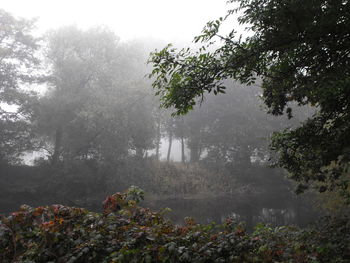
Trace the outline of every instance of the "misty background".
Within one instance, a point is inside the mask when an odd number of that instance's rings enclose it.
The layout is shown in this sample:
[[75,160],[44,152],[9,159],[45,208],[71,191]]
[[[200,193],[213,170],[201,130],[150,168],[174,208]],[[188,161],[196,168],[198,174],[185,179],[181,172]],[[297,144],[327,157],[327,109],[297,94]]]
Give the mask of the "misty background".
[[[199,34],[207,21],[225,15],[226,1],[79,1],[23,1],[13,0],[0,2],[2,25],[10,25],[14,18],[23,17],[24,36],[14,33],[27,52],[7,57],[4,53],[3,86],[1,92],[0,145],[0,213],[7,213],[15,210],[23,203],[34,206],[59,203],[101,211],[101,201],[107,196],[135,184],[147,192],[143,205],[158,209],[168,207],[174,210],[168,215],[179,224],[185,216],[192,216],[200,222],[221,221],[229,215],[244,220],[249,228],[258,222],[267,222],[277,225],[292,224],[305,225],[320,214],[314,209],[320,201],[312,192],[298,197],[294,192],[295,184],[288,180],[285,170],[270,167],[271,153],[268,148],[269,138],[273,132],[292,127],[309,117],[313,110],[309,108],[295,108],[293,120],[268,115],[260,98],[261,91],[258,86],[246,87],[231,80],[226,80],[227,91],[225,95],[210,94],[186,116],[172,116],[173,110],[159,108],[160,102],[151,86],[152,80],[147,77],[152,69],[147,63],[150,52],[171,42],[177,47],[188,46],[195,35]],[[0,44],[5,51],[9,47],[12,33],[9,29]],[[23,56],[26,60],[19,71],[12,71]],[[16,91],[8,87],[13,84],[17,87]]]

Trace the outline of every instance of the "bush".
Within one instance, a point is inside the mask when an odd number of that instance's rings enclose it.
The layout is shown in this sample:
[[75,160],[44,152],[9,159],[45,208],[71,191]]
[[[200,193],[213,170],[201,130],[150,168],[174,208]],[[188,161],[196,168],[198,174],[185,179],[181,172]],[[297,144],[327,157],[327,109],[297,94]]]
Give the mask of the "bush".
[[315,227],[306,229],[300,229],[292,226],[273,228],[263,225],[258,225],[254,233],[250,234],[246,233],[244,224],[239,224],[228,218],[223,225],[210,224],[206,225],[196,224],[192,218],[186,218],[183,226],[174,225],[162,215],[167,211],[155,212],[137,206],[138,201],[143,200],[143,191],[137,187],[133,187],[126,192],[115,194],[106,198],[104,202],[104,213],[92,213],[85,209],[56,205],[34,208],[24,205],[18,211],[0,219],[0,262],[69,262],[175,262],[308,262],[350,262],[350,224],[348,218],[326,219]]

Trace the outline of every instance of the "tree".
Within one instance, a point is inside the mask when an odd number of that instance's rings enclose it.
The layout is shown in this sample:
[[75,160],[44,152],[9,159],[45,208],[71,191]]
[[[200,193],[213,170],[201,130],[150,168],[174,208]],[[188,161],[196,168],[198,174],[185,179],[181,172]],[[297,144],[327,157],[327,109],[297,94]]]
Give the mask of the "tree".
[[23,152],[33,147],[32,134],[29,121],[32,117],[35,104],[35,94],[25,90],[24,87],[34,82],[38,78],[34,71],[37,67],[39,62],[35,52],[39,49],[38,40],[31,33],[35,21],[15,18],[10,14],[5,11],[0,9],[0,161],[16,161]]
[[139,87],[129,94],[128,100],[130,105],[126,108],[127,128],[128,133],[131,138],[130,143],[131,148],[134,150],[137,157],[142,158],[147,154],[147,150],[153,149],[158,141],[155,120],[156,117],[152,115],[153,110],[154,106],[152,102],[153,98],[153,95],[145,89],[145,83],[141,82],[142,83]]
[[134,153],[138,157],[143,158],[147,150],[153,148],[154,130],[154,122],[152,114],[152,97],[150,93],[145,91],[146,82],[142,80],[141,67],[137,62],[140,57],[138,50],[127,45],[121,44],[115,34],[108,29],[103,27],[95,28],[84,31],[72,26],[53,31],[49,34],[47,54],[48,61],[51,66],[51,75],[48,83],[50,87],[48,92],[40,101],[40,113],[38,117],[38,130],[46,143],[52,165],[61,160],[94,160],[101,164],[117,165],[117,163]]
[[168,163],[170,160],[171,151],[172,147],[173,138],[174,130],[175,126],[174,119],[170,117],[171,118],[167,119],[165,126],[166,131],[168,135],[168,145],[167,157],[166,159]]
[[112,75],[115,68],[117,51],[117,39],[110,31],[100,28],[94,29],[84,32],[75,27],[65,27],[49,33],[47,53],[48,63],[51,67],[51,76],[48,83],[50,87],[45,97],[41,98],[40,111],[38,119],[38,127],[42,134],[47,136],[48,142],[52,142],[53,148],[50,153],[52,164],[56,163],[64,156],[69,158],[93,156],[97,158],[94,146],[96,142],[114,123],[105,123],[103,116],[107,116],[106,110],[108,102],[103,99],[107,97],[105,91],[115,92],[112,88],[114,79]]
[[185,143],[187,127],[188,127],[185,122],[185,120],[183,117],[179,117],[174,120],[174,133],[175,137],[179,139],[181,144],[181,162],[184,163],[186,162],[185,149]]
[[[238,2],[238,7],[228,11],[227,17],[208,22],[200,35],[194,41],[206,44],[195,52],[188,49],[176,50],[169,45],[162,50],[151,54],[150,61],[154,66],[151,76],[155,77],[153,87],[157,89],[165,107],[175,106],[178,115],[187,113],[205,93],[212,91],[216,94],[225,92],[224,80],[232,78],[246,84],[256,83],[257,78],[261,79],[262,97],[271,114],[276,115],[286,114],[292,118],[292,104],[316,106],[316,113],[299,127],[275,134],[271,144],[277,155],[276,164],[287,169],[293,178],[300,183],[300,191],[312,182],[318,182],[319,190],[346,189],[349,181],[350,136],[350,110],[350,2],[346,0],[336,0],[332,1],[320,0],[303,1],[299,0],[229,0],[233,3]],[[238,20],[241,25],[246,27],[251,34],[246,37],[237,37],[235,29],[223,36],[220,31],[221,25],[237,12],[241,13]]]

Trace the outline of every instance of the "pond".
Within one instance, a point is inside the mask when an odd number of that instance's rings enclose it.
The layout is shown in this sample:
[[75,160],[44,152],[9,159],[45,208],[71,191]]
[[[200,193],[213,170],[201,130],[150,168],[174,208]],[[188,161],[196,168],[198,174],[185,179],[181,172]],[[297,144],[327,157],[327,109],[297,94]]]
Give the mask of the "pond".
[[178,224],[184,224],[183,218],[190,216],[195,219],[196,222],[205,224],[214,221],[217,223],[223,223],[228,216],[238,222],[244,221],[248,230],[252,230],[254,225],[258,223],[266,223],[275,226],[288,225],[292,224],[302,227],[307,225],[317,220],[322,215],[315,210],[309,201],[301,197],[295,197],[294,200],[267,200],[259,199],[258,196],[251,195],[251,196],[226,196],[196,199],[177,198],[149,201],[142,205],[157,210],[167,207],[173,210],[166,215],[175,223]]

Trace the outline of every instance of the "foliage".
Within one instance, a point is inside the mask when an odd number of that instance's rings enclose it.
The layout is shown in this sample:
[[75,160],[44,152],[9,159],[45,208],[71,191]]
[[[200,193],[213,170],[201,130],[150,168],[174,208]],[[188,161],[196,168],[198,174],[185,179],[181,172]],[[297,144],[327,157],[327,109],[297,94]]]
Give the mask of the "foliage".
[[19,92],[20,85],[34,80],[33,77],[33,70],[38,63],[38,59],[35,55],[38,48],[38,39],[34,38],[31,32],[34,26],[34,21],[22,19],[17,19],[10,14],[3,10],[0,10],[0,26],[1,24],[0,34],[0,101],[12,104],[22,104],[24,99]]
[[151,99],[149,92],[145,91],[145,82],[142,78],[140,57],[134,57],[137,52],[136,48],[121,44],[115,34],[107,28],[103,27],[92,28],[87,30],[81,30],[74,26],[69,26],[52,31],[48,34],[46,56],[48,65],[51,70],[48,80],[49,91],[41,98],[37,118],[37,135],[41,137],[44,147],[54,164],[63,160],[68,161],[73,159],[86,160],[93,159],[103,163],[115,163],[128,156],[131,150],[142,157],[145,151],[153,146],[153,123]]
[[234,187],[232,187],[234,180],[231,180],[231,184],[225,184],[223,187],[222,183],[225,179],[223,174],[211,172],[197,164],[185,165],[178,163],[173,163],[171,162],[167,163],[155,162],[149,167],[150,171],[143,176],[147,176],[148,180],[152,180],[152,184],[150,186],[146,185],[143,186],[144,189],[150,189],[146,191],[162,198],[168,197],[169,198],[178,198],[191,197],[203,195],[218,195],[231,192]]
[[34,73],[36,68],[37,70],[39,61],[36,54],[39,47],[38,40],[32,34],[35,21],[18,18],[14,17],[0,8],[0,161],[11,162],[16,162],[21,152],[33,148],[32,135],[29,123],[32,116],[35,104],[35,94],[25,90],[26,85],[34,82],[37,78],[38,73]]
[[59,205],[34,208],[23,205],[19,211],[7,216],[2,216],[0,222],[0,246],[1,262],[105,262],[256,262],[320,262],[348,262],[350,258],[349,236],[350,224],[348,218],[326,220],[317,227],[302,230],[295,227],[286,227],[272,228],[268,226],[258,225],[252,235],[246,232],[243,224],[237,224],[228,218],[224,225],[219,226],[214,224],[204,225],[196,224],[192,218],[186,218],[183,226],[174,225],[163,216],[164,212],[153,212],[146,208],[137,207],[137,202],[143,198],[143,193],[141,189],[134,187],[123,193],[118,193],[108,197],[104,203],[105,212],[101,214],[90,212],[84,209]]
[[[347,189],[348,180],[337,180],[342,177],[347,179],[349,159],[349,143],[350,118],[349,113],[350,95],[349,91],[350,61],[349,51],[350,45],[349,29],[350,25],[350,3],[346,0],[327,1],[323,0],[302,1],[298,0],[231,0],[230,3],[238,2],[238,8],[228,11],[228,16],[207,23],[201,34],[195,38],[195,42],[207,43],[196,52],[189,49],[176,50],[169,45],[162,50],[151,54],[150,61],[153,65],[151,76],[155,78],[153,84],[161,98],[165,107],[175,106],[178,114],[184,114],[193,108],[198,99],[203,99],[204,93],[212,91],[216,94],[225,92],[224,80],[232,78],[246,84],[257,83],[257,78],[261,79],[263,93],[262,97],[270,112],[275,115],[285,114],[292,118],[291,104],[317,106],[315,115],[298,128],[278,133],[273,138],[272,147],[278,154],[276,164],[287,169],[295,180],[302,183],[300,191],[313,181],[325,182],[319,190]],[[238,37],[235,28],[225,36],[220,33],[221,25],[238,12],[240,14],[238,20],[241,26],[245,26],[249,32],[248,37]],[[331,162],[337,162],[337,166],[330,168]]]
[[[348,185],[348,188],[341,191],[323,193],[318,195],[316,199],[318,207],[332,214],[349,214],[350,212],[349,201],[350,199],[348,198],[350,194],[350,185]],[[318,187],[322,187],[322,183],[320,183]]]

